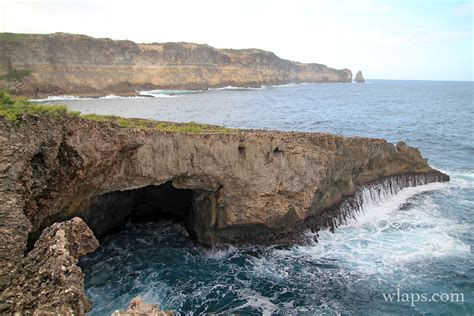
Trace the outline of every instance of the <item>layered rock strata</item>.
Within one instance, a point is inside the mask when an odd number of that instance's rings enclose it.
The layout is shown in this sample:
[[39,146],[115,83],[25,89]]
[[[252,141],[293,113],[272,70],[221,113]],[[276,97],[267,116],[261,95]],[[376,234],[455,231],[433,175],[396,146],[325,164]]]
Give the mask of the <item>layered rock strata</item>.
[[271,52],[255,49],[218,49],[205,45],[189,43],[167,43],[139,44],[129,41],[118,41],[92,38],[87,36],[61,33],[42,35],[0,33],[0,80],[0,89],[6,89],[15,94],[33,97],[40,97],[63,94],[97,96],[110,94],[135,95],[137,90],[154,89],[205,89],[214,87],[239,86],[243,87],[305,82],[352,82],[352,72],[347,69],[338,70],[316,63],[305,64],[282,59]]

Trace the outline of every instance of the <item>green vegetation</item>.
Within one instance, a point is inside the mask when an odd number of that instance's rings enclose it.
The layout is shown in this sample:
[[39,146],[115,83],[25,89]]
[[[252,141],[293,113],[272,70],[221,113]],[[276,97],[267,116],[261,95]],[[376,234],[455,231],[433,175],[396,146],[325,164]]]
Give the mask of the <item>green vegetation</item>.
[[4,289],[6,287],[6,283],[4,282],[2,282],[4,281],[0,279],[0,291]]
[[31,114],[54,115],[72,115],[76,116],[79,115],[79,112],[74,112],[68,111],[67,106],[63,105],[50,105],[36,104],[31,102],[24,98],[15,98],[11,97],[7,92],[0,91],[0,117],[5,117],[8,121],[13,122],[17,122],[19,117],[22,114]]
[[45,35],[32,34],[16,33],[15,33],[0,33],[0,41],[13,42],[29,40],[31,40]]
[[15,81],[21,81],[26,77],[30,75],[31,75],[32,71],[30,70],[22,70],[12,69],[8,74],[1,76],[0,75],[0,80]]
[[[80,116],[82,119],[101,122],[109,122],[123,128],[145,129],[169,132],[196,133],[226,133],[239,132],[239,129],[231,129],[218,126],[196,123],[192,122],[186,123],[177,123],[134,118],[124,118],[116,116],[106,115],[89,114]],[[14,98],[7,93],[0,91],[0,117],[4,117],[9,121],[15,123],[19,121],[19,117],[23,114],[50,115],[55,116],[62,115],[79,116],[80,112],[73,112],[68,110],[67,106],[63,105],[54,105],[36,104],[24,98]]]
[[225,133],[238,132],[238,129],[231,129],[218,126],[196,123],[192,122],[186,123],[178,123],[134,118],[125,118],[114,116],[105,116],[93,114],[88,114],[80,116],[85,119],[103,122],[112,122],[123,128],[150,129],[167,132],[199,133]]

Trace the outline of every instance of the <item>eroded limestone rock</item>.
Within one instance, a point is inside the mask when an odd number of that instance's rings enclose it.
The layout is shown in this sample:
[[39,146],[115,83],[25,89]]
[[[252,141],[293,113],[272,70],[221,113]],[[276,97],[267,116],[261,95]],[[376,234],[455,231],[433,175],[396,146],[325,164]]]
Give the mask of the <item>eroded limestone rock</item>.
[[64,94],[97,96],[109,94],[135,95],[137,90],[164,89],[203,89],[228,86],[257,86],[298,82],[351,82],[353,73],[348,69],[337,70],[317,63],[306,64],[293,62],[279,58],[274,53],[257,49],[218,49],[205,45],[189,43],[137,44],[130,41],[115,41],[108,39],[97,39],[82,35],[58,33],[47,35],[32,35],[18,34],[15,41],[0,39],[0,75],[6,75],[13,70],[22,71],[31,71],[30,75],[15,83],[0,80],[0,89],[5,89],[17,94],[37,97]]
[[0,314],[11,314],[18,312],[23,314],[44,315],[83,315],[91,309],[91,303],[84,293],[84,286],[83,273],[77,265],[78,258],[95,250],[99,244],[97,240],[82,219],[76,217],[68,221],[54,224],[44,230],[32,251],[22,260],[7,286],[1,295]]
[[[395,146],[380,139],[336,136],[322,133],[303,133],[248,130],[198,134],[122,128],[108,122],[89,121],[76,117],[56,117],[24,115],[17,124],[0,118],[0,223],[0,278],[7,286],[1,293],[1,312],[43,310],[84,312],[91,306],[83,291],[82,273],[76,265],[78,257],[95,249],[97,241],[85,223],[74,216],[79,216],[99,233],[128,218],[131,212],[121,216],[112,208],[95,206],[109,195],[124,198],[115,205],[124,205],[133,200],[132,210],[138,205],[143,210],[137,215],[148,216],[150,209],[162,202],[153,199],[137,204],[135,198],[146,199],[147,193],[133,193],[134,189],[169,185],[175,189],[191,190],[184,195],[191,198],[192,212],[186,215],[190,231],[199,242],[210,245],[221,243],[259,243],[294,242],[305,228],[334,227],[336,219],[343,219],[353,201],[357,202],[360,187],[377,184],[399,188],[437,181],[448,181],[449,177],[431,168],[418,150],[401,143]],[[45,228],[32,251],[23,259],[28,237]],[[63,223],[54,223],[69,219],[73,220]]]

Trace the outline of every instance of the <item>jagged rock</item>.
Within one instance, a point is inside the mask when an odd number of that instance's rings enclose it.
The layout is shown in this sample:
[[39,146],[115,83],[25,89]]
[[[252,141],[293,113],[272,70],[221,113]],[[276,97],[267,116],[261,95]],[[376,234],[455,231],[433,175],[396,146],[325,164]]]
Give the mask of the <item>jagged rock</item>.
[[[189,229],[198,241],[207,244],[226,242],[271,242],[288,239],[311,214],[321,214],[355,192],[358,187],[386,177],[398,175],[437,175],[431,181],[446,180],[445,176],[431,168],[417,150],[407,146],[394,146],[381,139],[336,136],[320,133],[303,133],[260,131],[243,131],[199,134],[162,132],[157,130],[124,129],[106,122],[98,122],[72,117],[25,116],[20,124],[12,124],[0,119],[0,134],[5,136],[0,159],[10,167],[0,172],[0,197],[8,207],[6,211],[0,211],[0,231],[5,232],[0,243],[4,256],[0,255],[6,267],[25,250],[27,232],[39,231],[56,221],[81,216],[98,236],[124,223],[133,210],[127,206],[138,196],[130,190],[168,183],[172,188],[191,190],[190,201],[194,211],[187,218]],[[105,205],[120,205],[124,207],[101,207]],[[318,225],[324,227],[327,223],[321,221]],[[148,211],[144,203],[143,215]]]
[[232,85],[237,86],[257,86],[298,82],[352,82],[352,72],[347,69],[338,70],[316,63],[306,64],[293,62],[282,59],[271,52],[255,49],[218,49],[205,45],[189,43],[137,44],[130,41],[115,41],[108,39],[97,39],[81,35],[58,33],[47,35],[14,34],[4,38],[0,36],[0,75],[5,75],[14,70],[31,70],[31,74],[22,80],[23,86],[11,88],[5,81],[0,83],[0,89],[9,89],[12,93],[37,97],[62,94],[87,95],[97,96],[109,94],[136,95],[136,90],[153,89],[202,89]]
[[[80,216],[98,236],[117,228],[131,218],[148,219],[154,215],[175,216],[186,224],[188,231],[198,242],[210,245],[222,243],[292,243],[298,241],[305,228],[317,229],[335,226],[335,220],[347,214],[347,201],[357,200],[360,187],[376,183],[386,186],[406,187],[437,181],[448,181],[449,177],[431,168],[418,150],[400,142],[396,147],[381,139],[336,136],[322,133],[306,133],[251,130],[197,133],[168,132],[152,129],[126,129],[109,122],[91,121],[72,116],[45,116],[23,115],[16,124],[0,118],[0,237],[0,280],[7,285],[1,296],[0,312],[41,310],[63,312],[73,310],[76,315],[86,312],[91,305],[84,294],[82,274],[76,264],[77,258],[97,247],[97,241],[85,223],[76,218],[66,223],[54,223]],[[43,232],[30,253],[23,259],[29,235],[31,240]]]
[[95,250],[99,244],[97,240],[82,219],[76,217],[66,222],[56,223],[45,229],[33,249],[22,261],[1,296],[0,307],[0,314],[11,314],[18,312],[23,314],[46,315],[83,315],[92,307],[91,303],[85,295],[84,288],[83,273],[76,264],[80,257]]
[[354,82],[355,81],[357,83],[365,83],[365,80],[363,76],[361,71],[358,71],[355,76]]
[[111,316],[170,316],[175,314],[171,311],[162,311],[159,306],[160,305],[154,304],[146,304],[142,298],[138,297],[132,299],[126,311],[115,311]]

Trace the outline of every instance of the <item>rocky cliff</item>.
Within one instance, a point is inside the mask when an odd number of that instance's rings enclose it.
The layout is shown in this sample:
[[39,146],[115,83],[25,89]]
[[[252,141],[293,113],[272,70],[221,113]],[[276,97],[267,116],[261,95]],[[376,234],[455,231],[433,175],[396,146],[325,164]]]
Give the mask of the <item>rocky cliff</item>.
[[[166,218],[182,222],[192,238],[203,244],[214,245],[221,243],[291,243],[299,240],[304,228],[334,227],[357,205],[360,189],[367,186],[385,186],[390,190],[437,181],[448,181],[447,176],[431,168],[417,150],[402,143],[394,146],[381,139],[336,136],[320,133],[298,133],[249,130],[191,133],[161,131],[153,128],[139,129],[122,128],[110,122],[94,121],[72,116],[23,115],[16,124],[0,117],[0,279],[5,287],[0,304],[0,313],[41,311],[46,309],[57,311],[72,309],[80,315],[91,306],[82,292],[76,289],[81,276],[74,267],[78,256],[93,250],[96,245],[83,220],[98,238],[131,220],[144,221]],[[52,305],[45,304],[53,294],[58,283],[64,291]],[[76,217],[81,217],[62,224],[56,223]],[[71,292],[77,301],[65,294]],[[24,257],[27,247],[32,250]],[[60,271],[52,275],[48,271]]]
[[0,89],[6,89],[16,94],[38,97],[49,95],[70,94],[76,95],[135,94],[136,90],[151,89],[204,89],[212,87],[235,86],[253,86],[305,82],[352,82],[352,73],[349,69],[337,70],[317,63],[307,64],[293,62],[279,58],[274,53],[257,49],[218,49],[205,45],[186,43],[139,44],[129,41],[116,41],[108,39],[97,39],[86,36],[60,33],[48,35],[37,35],[0,33],[0,79]]

